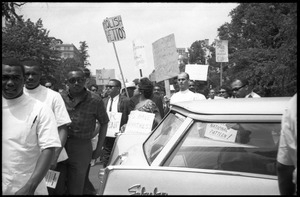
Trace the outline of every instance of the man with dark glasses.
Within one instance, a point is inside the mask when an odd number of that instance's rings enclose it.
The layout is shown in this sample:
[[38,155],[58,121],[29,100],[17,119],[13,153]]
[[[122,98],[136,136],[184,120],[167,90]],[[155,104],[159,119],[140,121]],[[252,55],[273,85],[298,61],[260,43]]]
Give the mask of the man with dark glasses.
[[[86,173],[91,160],[98,158],[101,154],[103,144],[106,134],[109,120],[103,101],[85,88],[86,79],[83,70],[79,69],[73,69],[67,73],[67,83],[69,90],[61,93],[64,100],[72,122],[68,127],[68,136],[65,147],[69,158],[66,162],[64,162],[66,172],[62,173],[60,178],[63,177],[61,181],[66,181],[67,193],[69,195],[83,195]],[[93,151],[91,139],[95,137],[99,133],[98,141],[96,149]],[[99,122],[100,126],[98,131],[95,132],[96,120]]]
[[[106,84],[106,89],[108,97],[107,97],[103,99],[104,105],[106,108],[107,113],[115,112],[119,112],[122,113],[121,118],[120,124],[120,128],[125,124],[127,123],[129,114],[130,112],[129,103],[130,105],[130,100],[128,97],[121,94],[121,83],[119,80],[115,79],[110,79],[107,85]],[[101,160],[104,168],[108,163],[111,152],[116,138],[115,136],[106,136],[105,139],[103,153]]]
[[259,98],[260,96],[254,92],[252,87],[249,83],[248,80],[244,79],[236,79],[232,81],[231,86],[232,93],[234,98]]

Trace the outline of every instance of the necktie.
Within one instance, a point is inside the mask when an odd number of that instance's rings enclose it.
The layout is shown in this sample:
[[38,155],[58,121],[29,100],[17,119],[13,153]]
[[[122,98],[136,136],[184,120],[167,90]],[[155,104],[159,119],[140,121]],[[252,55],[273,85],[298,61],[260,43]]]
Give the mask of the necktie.
[[111,101],[109,109],[110,112],[112,109],[113,98],[111,96]]

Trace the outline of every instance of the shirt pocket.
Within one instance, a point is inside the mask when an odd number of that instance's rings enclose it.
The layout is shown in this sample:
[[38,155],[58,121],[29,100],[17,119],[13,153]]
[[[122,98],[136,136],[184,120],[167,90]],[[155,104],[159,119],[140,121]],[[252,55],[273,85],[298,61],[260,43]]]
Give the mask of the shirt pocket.
[[23,140],[24,138],[24,146],[27,147],[36,147],[38,142],[38,138],[37,131],[38,123],[37,116],[33,116],[36,118],[33,118],[29,121],[28,121],[26,125],[26,129],[24,133]]

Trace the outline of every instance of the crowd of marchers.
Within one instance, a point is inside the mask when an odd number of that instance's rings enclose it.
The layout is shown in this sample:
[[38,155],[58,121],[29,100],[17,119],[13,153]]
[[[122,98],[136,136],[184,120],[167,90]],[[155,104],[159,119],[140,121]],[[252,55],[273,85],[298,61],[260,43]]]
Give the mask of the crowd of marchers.
[[[211,99],[256,98],[260,96],[253,91],[253,87],[244,79],[237,79],[233,80],[230,87],[221,86],[219,90],[211,89],[207,97],[200,93],[195,93],[195,84],[189,78],[189,74],[185,72],[178,73],[177,79],[178,91],[171,94],[169,98],[163,94],[161,89],[146,77],[126,84],[126,89],[122,88],[122,83],[116,79],[110,79],[102,94],[98,95],[98,85],[89,83],[90,73],[88,69],[72,69],[67,72],[66,81],[66,89],[60,92],[53,90],[53,84],[49,83],[41,84],[41,65],[35,61],[22,61],[12,58],[4,58],[2,62],[2,110],[3,114],[2,125],[2,194],[7,195],[15,194],[20,195],[95,195],[96,191],[89,179],[90,168],[98,158],[104,167],[107,166],[116,137],[106,135],[109,121],[109,115],[114,112],[121,112],[121,121],[119,131],[124,132],[129,118],[130,112],[136,110],[155,114],[152,126],[153,130],[176,102]],[[295,155],[289,152],[295,153],[295,146],[289,146],[298,142],[294,137],[297,129],[295,94],[290,105],[282,120],[282,134],[277,159],[279,187],[282,194],[294,194],[297,182],[297,168]],[[44,179],[49,169],[59,172],[59,177],[55,188],[47,187]]]

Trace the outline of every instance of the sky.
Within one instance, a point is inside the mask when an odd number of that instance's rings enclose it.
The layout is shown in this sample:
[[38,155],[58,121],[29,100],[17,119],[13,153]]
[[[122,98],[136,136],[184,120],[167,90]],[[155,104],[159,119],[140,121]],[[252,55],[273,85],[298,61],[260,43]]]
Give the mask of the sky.
[[[96,69],[115,69],[116,78],[120,80],[131,81],[140,77],[140,70],[135,63],[133,49],[133,40],[139,40],[144,44],[146,56],[146,62],[147,66],[141,70],[142,76],[147,78],[154,69],[154,65],[152,48],[152,44],[156,41],[171,34],[175,35],[175,43],[177,48],[187,48],[191,46],[194,41],[208,39],[210,45],[217,37],[218,33],[217,29],[226,22],[231,22],[230,12],[239,5],[236,3],[133,3],[104,3],[100,2],[96,3],[68,3],[50,2],[46,3],[38,2],[27,3],[18,9],[17,13],[21,14],[26,21],[29,17],[32,22],[36,22],[40,17],[43,22],[43,28],[49,30],[49,36],[60,39],[66,44],[73,44],[79,49],[80,41],[86,41],[88,46],[89,62],[92,65],[87,67],[91,70],[92,75],[96,75]],[[102,22],[107,18],[118,16],[119,14],[122,20],[124,29],[126,33],[126,39],[115,42],[116,54],[112,43],[108,43],[103,27]],[[117,58],[119,59],[119,65]]]

